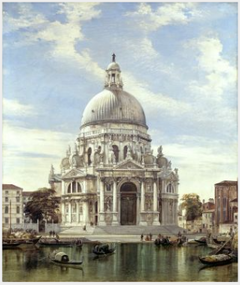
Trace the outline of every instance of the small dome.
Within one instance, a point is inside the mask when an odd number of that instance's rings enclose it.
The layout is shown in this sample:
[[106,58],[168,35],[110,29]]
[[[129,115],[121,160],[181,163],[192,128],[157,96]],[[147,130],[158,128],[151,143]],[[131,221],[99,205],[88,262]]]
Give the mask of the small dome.
[[105,88],[104,90],[92,98],[86,107],[84,111],[82,119],[81,126],[88,125],[103,123],[107,122],[126,123],[134,124],[143,126],[147,128],[146,123],[145,115],[142,107],[135,97],[128,93],[120,89]]
[[120,72],[120,67],[118,63],[116,62],[112,62],[108,65],[107,70],[107,71],[112,70],[119,70]]

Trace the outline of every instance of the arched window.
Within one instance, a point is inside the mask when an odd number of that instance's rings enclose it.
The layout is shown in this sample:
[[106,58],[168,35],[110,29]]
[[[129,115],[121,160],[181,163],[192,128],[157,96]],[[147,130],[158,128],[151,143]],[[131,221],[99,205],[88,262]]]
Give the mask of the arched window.
[[74,181],[68,185],[67,193],[80,193],[81,191],[81,186],[79,182]]
[[20,212],[20,207],[18,205],[17,207],[16,211],[17,209],[17,214],[21,213]]
[[115,157],[116,163],[119,161],[119,151],[118,146],[114,145],[112,146]]
[[8,211],[8,206],[5,206],[5,212],[7,215]]
[[167,188],[167,192],[170,193],[174,193],[174,188],[172,184],[170,184],[172,183],[168,184]]
[[115,74],[112,74],[112,83],[115,83]]
[[89,148],[87,153],[88,155],[88,165],[91,165],[92,163],[91,158],[92,150],[93,149]]
[[123,150],[123,157],[125,160],[127,156],[127,152],[128,148],[126,145]]

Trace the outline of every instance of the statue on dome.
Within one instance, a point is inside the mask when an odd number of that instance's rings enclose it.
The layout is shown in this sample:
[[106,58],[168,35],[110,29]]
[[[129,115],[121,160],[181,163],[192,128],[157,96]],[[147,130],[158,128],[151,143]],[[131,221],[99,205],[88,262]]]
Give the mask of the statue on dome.
[[162,149],[162,144],[158,149],[158,157],[163,156]]
[[113,53],[112,58],[112,62],[115,62],[116,55]]

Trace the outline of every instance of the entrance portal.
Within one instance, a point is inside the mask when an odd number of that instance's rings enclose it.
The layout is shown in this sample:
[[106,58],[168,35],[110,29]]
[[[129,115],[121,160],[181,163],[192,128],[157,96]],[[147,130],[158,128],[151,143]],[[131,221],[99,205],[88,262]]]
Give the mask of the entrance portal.
[[136,196],[137,190],[136,185],[132,183],[124,183],[121,187],[120,191],[121,193],[121,225],[136,225],[136,219],[137,201],[137,194]]

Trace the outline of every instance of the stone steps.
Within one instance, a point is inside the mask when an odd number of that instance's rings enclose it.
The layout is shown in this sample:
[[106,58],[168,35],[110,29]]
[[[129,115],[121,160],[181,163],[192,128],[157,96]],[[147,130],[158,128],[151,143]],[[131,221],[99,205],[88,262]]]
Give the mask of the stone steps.
[[165,235],[176,235],[179,231],[183,232],[183,229],[177,226],[103,226],[87,227],[86,231],[83,230],[83,227],[79,226],[75,226],[67,229],[66,228],[61,231],[61,236],[68,236],[85,235],[83,236],[90,235],[97,236],[106,235],[104,236],[111,235],[138,235],[140,236],[141,234],[146,235],[151,233],[152,235],[156,235],[160,234]]

